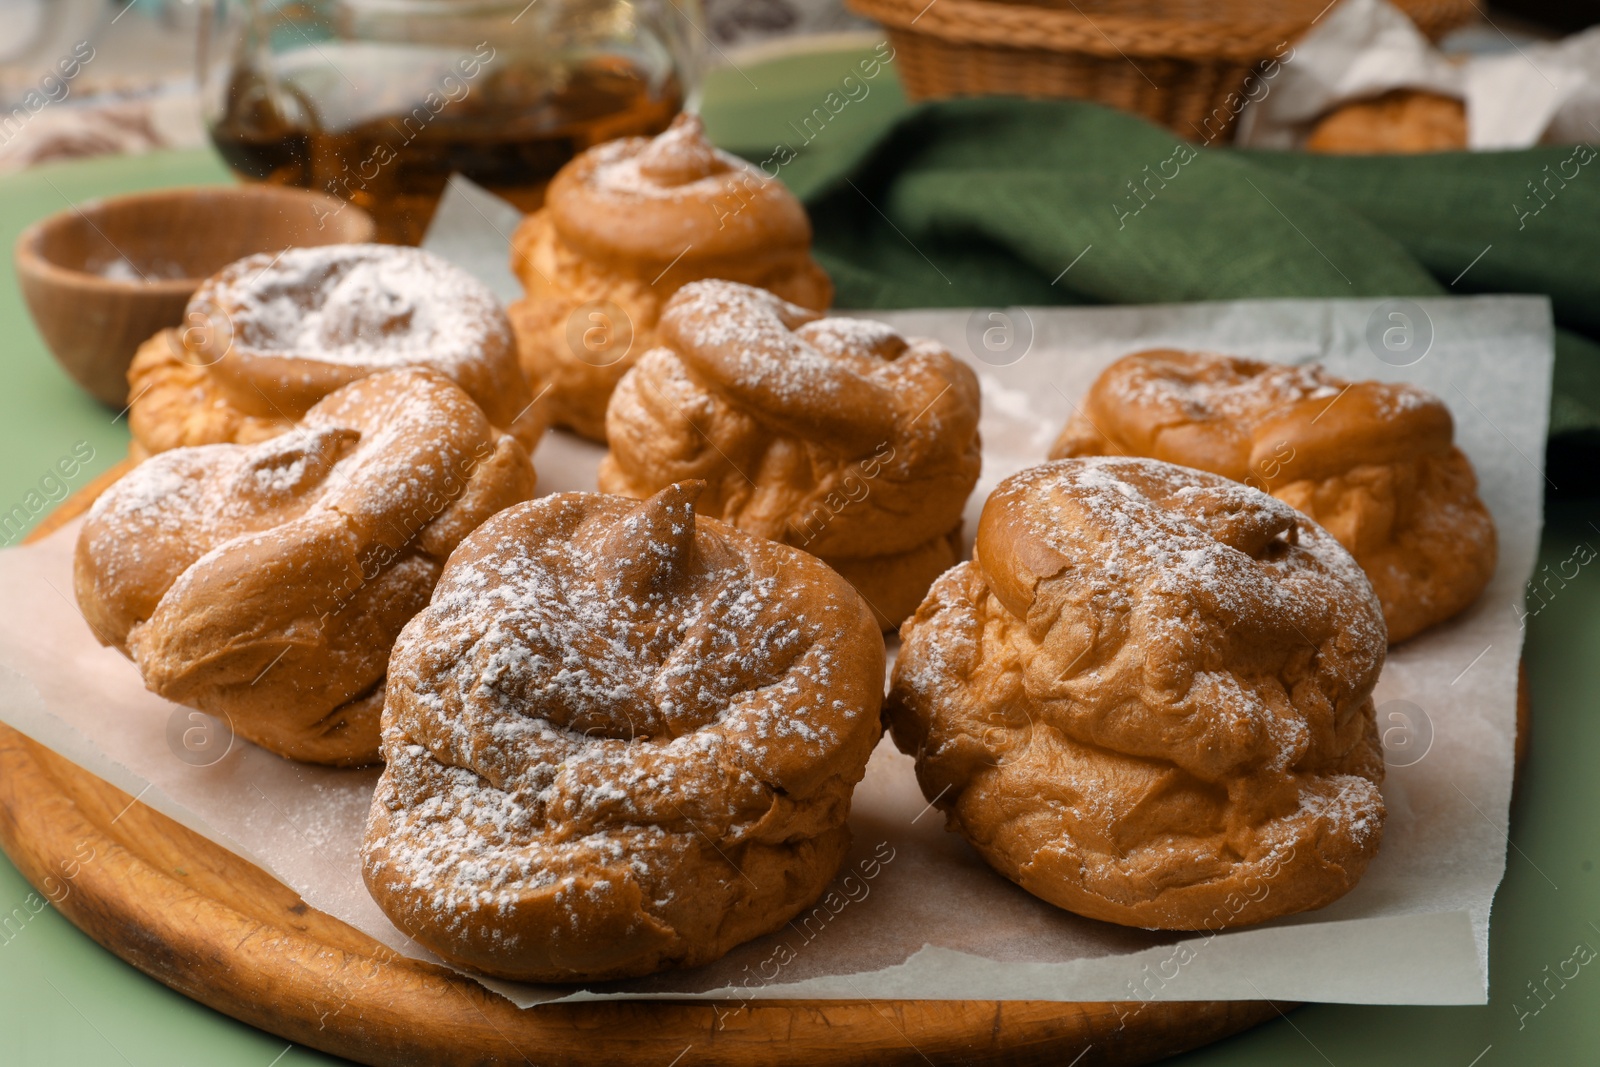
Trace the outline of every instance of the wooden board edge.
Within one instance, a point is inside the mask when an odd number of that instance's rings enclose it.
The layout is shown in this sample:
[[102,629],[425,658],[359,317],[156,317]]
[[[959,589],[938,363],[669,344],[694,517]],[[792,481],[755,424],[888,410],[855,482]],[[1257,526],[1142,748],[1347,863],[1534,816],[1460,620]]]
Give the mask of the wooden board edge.
[[[1163,1002],[1097,1003],[926,1001],[754,1001],[747,1004],[694,1001],[608,1001],[519,1009],[466,977],[404,958],[351,929],[364,951],[331,946],[287,925],[247,915],[196,891],[144,859],[113,826],[137,801],[96,779],[108,802],[87,811],[62,788],[63,779],[91,775],[8,727],[0,726],[0,844],[29,881],[75,925],[128,963],[192,999],[289,1040],[369,1064],[659,1064],[686,1048],[696,1049],[695,1063],[737,1064],[1058,1063],[1088,1049],[1081,1064],[1136,1064],[1202,1045],[1252,1026],[1288,1008],[1259,1002]],[[220,847],[146,808],[140,819],[195,853]]]

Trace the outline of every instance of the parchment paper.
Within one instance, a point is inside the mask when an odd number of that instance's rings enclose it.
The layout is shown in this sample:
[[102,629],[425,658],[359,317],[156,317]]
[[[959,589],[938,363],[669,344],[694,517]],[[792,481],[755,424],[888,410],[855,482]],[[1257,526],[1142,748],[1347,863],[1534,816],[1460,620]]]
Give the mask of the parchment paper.
[[[1274,999],[1379,1003],[1481,1003],[1486,999],[1487,919],[1505,860],[1523,588],[1533,563],[1541,523],[1543,450],[1552,353],[1550,311],[1541,297],[1420,300],[1406,313],[1433,337],[1425,357],[1403,369],[1378,360],[1366,339],[1375,301],[1285,301],[1007,312],[1017,347],[975,362],[984,389],[985,472],[967,510],[968,530],[997,480],[1038,460],[1096,372],[1123,353],[1156,345],[1195,347],[1292,362],[1320,359],[1341,376],[1413,380],[1444,397],[1456,415],[1458,440],[1472,459],[1500,533],[1500,568],[1480,602],[1457,620],[1392,651],[1377,692],[1380,722],[1395,763],[1383,788],[1389,813],[1382,850],[1355,891],[1322,911],[1210,937],[1152,933],[1085,920],[1044,904],[989,870],[925,803],[905,757],[884,740],[854,798],[852,851],[830,897],[784,931],[747,944],[709,967],[584,989],[483,982],[520,1004],[604,997],[706,997],[738,1002],[759,998],[862,998],[1123,1000]],[[359,877],[358,847],[375,773],[291,764],[239,739],[210,767],[182,760],[184,729],[227,729],[146,692],[132,663],[96,642],[74,604],[70,568],[77,523],[39,543],[0,554],[0,718],[180,822],[263,866],[316,906],[409,956],[432,958],[393,927],[371,901]],[[535,456],[541,492],[592,487],[600,448],[552,433]],[[939,310],[880,314],[905,332],[937,337],[968,356],[969,323],[1004,325],[986,312]],[[472,240],[456,248],[471,261]]]

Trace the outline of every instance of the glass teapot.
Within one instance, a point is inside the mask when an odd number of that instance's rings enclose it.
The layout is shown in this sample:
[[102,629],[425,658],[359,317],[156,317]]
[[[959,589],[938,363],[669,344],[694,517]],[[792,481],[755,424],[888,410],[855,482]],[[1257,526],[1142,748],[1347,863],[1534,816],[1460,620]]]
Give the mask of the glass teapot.
[[527,211],[540,205],[548,179],[577,153],[602,140],[662,131],[697,89],[702,35],[698,0],[214,0],[204,11],[200,30],[199,69],[205,123],[214,144],[233,171],[248,179],[319,189],[357,204],[375,215],[381,241],[420,242],[450,174],[457,171]]

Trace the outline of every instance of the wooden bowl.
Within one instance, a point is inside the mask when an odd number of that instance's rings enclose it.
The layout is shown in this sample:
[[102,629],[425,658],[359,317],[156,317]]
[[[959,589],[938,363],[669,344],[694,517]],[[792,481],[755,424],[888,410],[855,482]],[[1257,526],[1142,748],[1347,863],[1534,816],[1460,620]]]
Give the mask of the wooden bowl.
[[321,193],[282,186],[254,185],[178,188],[87,202],[33,224],[21,234],[13,251],[19,284],[35,324],[55,358],[76,382],[108,406],[119,409],[127,402],[126,370],[138,346],[161,329],[180,324],[187,301],[203,280],[233,261],[256,252],[276,253],[288,247],[372,241],[376,230],[372,218],[359,207]]

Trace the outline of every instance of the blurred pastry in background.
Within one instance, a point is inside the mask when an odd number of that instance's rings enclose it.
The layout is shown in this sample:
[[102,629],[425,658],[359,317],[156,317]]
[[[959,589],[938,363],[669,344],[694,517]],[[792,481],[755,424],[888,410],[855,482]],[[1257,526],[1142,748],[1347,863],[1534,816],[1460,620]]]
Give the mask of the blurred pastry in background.
[[833,284],[810,255],[811,225],[801,204],[788,189],[753,165],[712,147],[697,116],[684,114],[657,138],[630,137],[595,146],[568,163],[552,181],[544,208],[528,217],[512,237],[512,265],[528,294],[509,308],[524,367],[553,422],[591,439],[604,442],[606,406],[614,386],[639,357],[657,344],[657,321],[667,300],[683,285],[700,279],[720,278],[758,286],[803,307],[822,311],[832,302]]
[[1465,104],[1458,98],[1422,90],[1396,89],[1377,97],[1340,105],[1317,120],[1304,144],[1306,151],[1335,154],[1415,153],[1464,150],[1469,145]]
[[666,305],[657,334],[662,346],[647,352],[619,383],[607,414],[609,450],[598,475],[602,491],[644,498],[675,482],[693,478],[708,481],[699,509],[741,529],[804,549],[825,560],[855,585],[889,630],[913,611],[934,578],[959,560],[961,514],[980,473],[979,388],[974,372],[934,340],[903,338],[885,323],[822,315],[750,286],[720,280],[685,285]]
[[183,325],[160,332],[139,348],[129,369],[131,454],[137,459],[175,447],[261,441],[288,430],[320,399],[348,383],[383,370],[419,366],[444,374],[468,393],[494,425],[518,438],[531,454],[543,429],[542,415],[519,368],[509,321],[493,293],[465,270],[420,249],[374,244],[292,248],[276,256],[259,254],[237,261],[206,281],[190,300]]
[[1440,398],[1408,383],[1340,380],[1317,365],[1289,366],[1208,353],[1153,350],[1124,356],[1101,373],[1050,451],[1051,459],[1095,455],[1146,456],[1208,471],[1254,486],[1294,506],[1328,530],[1363,566],[1383,607],[1390,642],[1400,642],[1459,613],[1475,602],[1493,575],[1498,557],[1494,521],[1478,495],[1476,473],[1455,441],[1452,415]]

